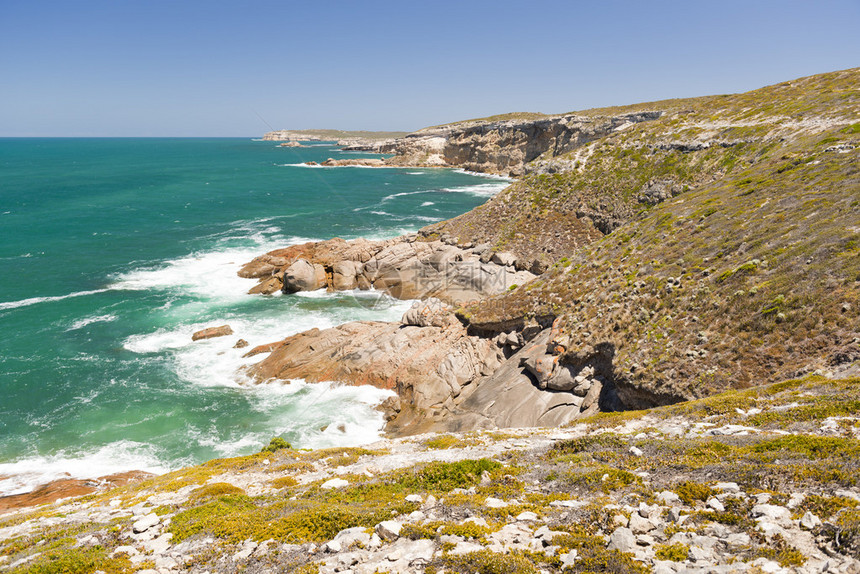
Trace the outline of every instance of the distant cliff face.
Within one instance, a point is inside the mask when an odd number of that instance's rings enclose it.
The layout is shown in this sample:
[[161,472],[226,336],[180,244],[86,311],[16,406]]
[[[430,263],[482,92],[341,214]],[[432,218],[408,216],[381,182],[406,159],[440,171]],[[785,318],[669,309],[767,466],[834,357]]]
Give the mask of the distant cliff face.
[[441,166],[464,168],[471,171],[519,176],[526,172],[526,164],[546,154],[548,158],[564,154],[592,141],[641,122],[658,119],[661,111],[641,111],[622,115],[590,117],[571,114],[537,119],[464,122],[420,130],[395,141],[394,150],[397,156],[388,160],[390,164]]

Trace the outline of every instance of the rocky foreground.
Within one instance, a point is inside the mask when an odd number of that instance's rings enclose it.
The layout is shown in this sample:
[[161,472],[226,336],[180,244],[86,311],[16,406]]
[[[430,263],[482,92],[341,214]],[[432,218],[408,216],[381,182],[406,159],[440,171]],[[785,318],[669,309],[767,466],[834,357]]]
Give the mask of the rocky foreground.
[[264,572],[334,573],[413,572],[501,573],[626,572],[860,572],[860,428],[858,379],[828,380],[813,377],[648,411],[600,415],[558,428],[425,435],[384,440],[363,448],[296,451],[277,439],[259,455],[216,461],[89,496],[0,517],[0,569],[7,572],[137,572],[146,574]]

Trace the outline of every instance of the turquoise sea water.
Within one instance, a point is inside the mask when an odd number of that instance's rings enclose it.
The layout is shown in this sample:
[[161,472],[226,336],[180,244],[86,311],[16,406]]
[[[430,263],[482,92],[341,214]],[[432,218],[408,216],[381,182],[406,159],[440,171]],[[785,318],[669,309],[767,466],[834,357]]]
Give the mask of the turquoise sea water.
[[[410,303],[392,300],[377,293],[316,293],[266,297],[245,295],[254,282],[236,277],[237,268],[260,253],[298,242],[333,237],[391,237],[467,211],[506,185],[505,181],[438,169],[310,168],[300,164],[332,157],[362,157],[325,144],[304,148],[280,148],[271,142],[231,139],[0,139],[0,495],[21,492],[61,476],[92,477],[130,469],[163,471],[212,458],[255,452],[273,436],[282,435],[300,448],[356,444],[374,439],[382,422],[372,407],[386,395],[375,389],[302,384],[247,385],[240,368],[261,358],[243,359],[233,344],[241,337],[256,346],[309,328],[331,326],[351,320],[397,319]],[[192,331],[226,322],[233,326],[234,336],[191,342]]]

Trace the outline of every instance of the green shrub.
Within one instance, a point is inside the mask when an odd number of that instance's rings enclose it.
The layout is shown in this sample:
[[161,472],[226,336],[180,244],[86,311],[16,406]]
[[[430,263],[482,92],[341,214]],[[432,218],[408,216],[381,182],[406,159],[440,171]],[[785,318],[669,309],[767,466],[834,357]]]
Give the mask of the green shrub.
[[275,452],[282,449],[292,449],[291,444],[281,437],[274,437],[267,446],[263,447],[260,452]]
[[100,570],[106,574],[118,574],[132,571],[130,562],[124,558],[111,559],[107,555],[107,550],[100,546],[89,548],[58,548],[44,553],[31,563],[13,571],[13,573],[42,574],[90,574]]
[[658,544],[655,548],[655,555],[658,560],[667,560],[675,562],[681,562],[686,561],[689,551],[688,546],[682,543],[677,543],[673,544]]
[[479,483],[482,473],[486,471],[492,472],[500,468],[502,464],[488,459],[467,459],[461,461],[449,463],[441,462],[432,463],[417,472],[404,474],[400,479],[401,484],[408,488],[419,490],[434,490],[449,491],[455,488],[466,488]]
[[195,502],[210,498],[228,495],[244,495],[245,493],[242,489],[226,482],[219,482],[205,485],[192,491],[189,495],[189,502]]
[[716,493],[710,486],[691,481],[687,481],[682,483],[676,484],[673,490],[686,505],[692,505],[696,500],[705,501]]
[[481,574],[538,574],[538,570],[532,562],[525,557],[517,554],[500,554],[485,550],[453,556],[445,556],[444,561],[447,567],[457,572]]

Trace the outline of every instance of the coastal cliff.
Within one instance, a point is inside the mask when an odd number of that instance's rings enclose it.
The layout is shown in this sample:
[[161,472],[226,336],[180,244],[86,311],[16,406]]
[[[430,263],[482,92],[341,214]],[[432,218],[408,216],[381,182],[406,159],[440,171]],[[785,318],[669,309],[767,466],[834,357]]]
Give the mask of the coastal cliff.
[[[804,574],[860,571],[860,161],[860,69],[798,79],[752,92],[581,112],[579,116],[608,118],[657,109],[660,115],[529,161],[523,178],[470,213],[388,241],[334,239],[287,247],[258,256],[239,271],[253,293],[375,289],[396,297],[421,299],[397,322],[356,322],[255,345],[248,354],[267,356],[247,372],[257,382],[295,379],[375,385],[398,393],[384,404],[390,436],[366,447],[297,451],[278,436],[257,455],[218,460],[155,477],[136,477],[119,489],[114,481],[73,484],[59,494],[52,489],[0,503],[0,569],[16,574],[39,572],[171,573],[284,571],[305,574],[345,572],[508,572],[524,574],[576,572],[767,572]],[[529,146],[512,135],[510,149],[477,166],[528,157]],[[29,510],[24,507],[85,491],[91,495]],[[466,150],[462,162],[488,156]]]
[[[518,404],[526,380],[537,394],[520,425],[540,425],[550,411],[570,421],[597,405],[607,410],[656,406],[812,372],[853,373],[860,358],[860,260],[857,256],[860,176],[858,162],[859,74],[857,69],[804,78],[743,94],[667,101],[548,117],[494,118],[422,130],[397,141],[398,154],[385,163],[445,165],[527,174],[474,211],[380,245],[343,242],[339,247],[297,246],[290,253],[273,252],[255,260],[241,274],[262,280],[256,292],[276,290],[377,288],[407,300],[434,297],[453,306],[461,336],[441,339],[405,318],[396,332],[414,334],[392,339],[382,334],[390,327],[339,328],[311,336],[332,360],[307,361],[302,346],[291,339],[259,365],[258,378],[295,376],[374,384],[398,390],[404,408],[390,412],[389,430],[398,433],[512,424],[491,407]],[[445,356],[438,346],[467,344],[479,354],[442,374],[432,360],[411,364],[416,342],[427,336],[436,350],[430,356]],[[409,366],[399,372],[371,359],[381,353]]]

